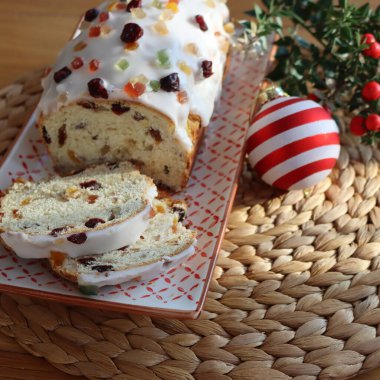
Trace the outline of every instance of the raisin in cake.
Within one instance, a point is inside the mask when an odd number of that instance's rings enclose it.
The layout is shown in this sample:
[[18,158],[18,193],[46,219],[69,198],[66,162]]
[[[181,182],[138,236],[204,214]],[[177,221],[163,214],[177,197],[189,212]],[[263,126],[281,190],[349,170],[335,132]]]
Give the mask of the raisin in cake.
[[223,25],[228,20],[228,10],[224,0],[134,0],[123,2],[106,2],[86,12],[79,34],[64,48],[51,72],[43,81],[44,92],[39,107],[41,114],[39,125],[44,140],[59,172],[64,175],[96,163],[130,160],[138,164],[141,171],[160,183],[174,190],[180,190],[186,185],[203,127],[209,124],[216,100],[220,95],[229,42],[229,37]]
[[22,258],[49,258],[52,253],[61,252],[73,257],[105,252],[132,244],[137,241],[148,225],[152,210],[152,203],[157,194],[157,190],[152,180],[139,172],[129,162],[90,168],[76,175],[62,178],[55,178],[39,182],[16,182],[0,200],[0,236],[6,246]]
[[174,206],[174,210],[181,210],[179,214],[161,205],[156,207],[157,213],[150,221],[148,227],[137,242],[131,246],[99,255],[92,255],[75,259],[60,255],[52,256],[49,260],[53,270],[64,278],[78,283],[82,290],[87,292],[106,285],[115,285],[132,280],[138,280],[151,279],[163,270],[167,270],[179,264],[195,252],[195,234],[181,224],[180,220],[183,216],[184,208]]

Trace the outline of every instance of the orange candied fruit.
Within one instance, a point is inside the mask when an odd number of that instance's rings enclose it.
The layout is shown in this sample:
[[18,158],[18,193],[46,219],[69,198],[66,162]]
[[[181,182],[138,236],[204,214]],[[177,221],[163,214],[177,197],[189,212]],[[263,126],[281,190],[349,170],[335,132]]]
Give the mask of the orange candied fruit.
[[138,49],[139,45],[137,42],[133,42],[131,43],[126,43],[124,46],[125,50],[133,51],[134,50]]
[[125,10],[127,8],[127,4],[125,3],[118,2],[114,2],[110,4],[108,8],[109,11],[121,10]]
[[66,257],[66,256],[64,253],[56,251],[51,251],[50,253],[50,257],[54,264],[54,265],[58,266],[62,265]]
[[94,26],[89,29],[89,37],[93,38],[98,37],[100,36],[101,32],[101,28],[98,26]]
[[166,8],[172,10],[174,13],[178,13],[179,11],[177,3],[173,1],[170,1],[166,6]]
[[125,85],[124,90],[127,94],[133,98],[136,98],[140,96],[144,93],[146,89],[146,85],[142,83],[138,82],[134,84],[133,84],[129,82]]
[[77,43],[74,47],[74,51],[80,51],[86,48],[87,46],[87,44],[85,42],[81,41]]
[[186,104],[189,100],[188,95],[186,91],[181,91],[177,93],[177,99],[180,104]]
[[92,59],[89,63],[89,69],[92,73],[93,72],[97,71],[100,65],[100,64],[99,60],[95,59]]

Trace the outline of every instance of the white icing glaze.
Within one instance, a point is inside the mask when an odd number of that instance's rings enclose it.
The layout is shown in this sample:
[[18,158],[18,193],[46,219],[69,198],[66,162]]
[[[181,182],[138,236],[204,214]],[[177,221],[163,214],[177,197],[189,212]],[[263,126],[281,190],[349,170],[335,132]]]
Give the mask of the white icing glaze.
[[168,270],[176,266],[182,262],[188,257],[194,254],[195,250],[194,245],[176,255],[171,257],[165,257],[157,262],[151,264],[119,271],[112,271],[100,273],[97,272],[93,273],[78,273],[78,284],[83,286],[94,285],[98,287],[102,287],[108,285],[115,285],[130,281],[139,278],[140,281],[154,278],[157,274]]
[[[83,98],[94,99],[88,94],[87,83],[94,78],[102,78],[109,93],[109,99],[124,99],[138,101],[165,114],[174,122],[176,137],[188,150],[192,150],[192,143],[186,131],[189,114],[200,115],[203,127],[208,125],[213,112],[215,102],[221,94],[222,82],[226,60],[226,42],[229,38],[224,29],[224,24],[230,14],[224,0],[179,0],[179,12],[175,14],[173,19],[165,22],[169,32],[166,36],[156,32],[153,27],[159,20],[168,1],[163,1],[163,10],[152,6],[152,0],[142,0],[142,8],[147,17],[139,19],[124,10],[109,11],[109,19],[103,24],[111,27],[111,33],[94,38],[89,37],[87,27],[68,44],[61,53],[51,73],[43,82],[44,91],[39,106],[43,114],[48,114],[73,101]],[[129,81],[142,74],[150,80],[158,80],[174,72],[180,74],[180,91],[186,91],[189,101],[184,104],[179,104],[176,92],[152,91],[148,84],[146,93],[136,99],[131,99],[123,89]],[[143,37],[138,40],[139,48],[130,52],[124,49],[124,44],[120,38],[124,25],[131,22],[136,23],[145,31]],[[160,68],[156,62],[156,53],[162,49],[167,49],[171,63],[171,68]],[[72,70],[71,75],[57,85],[53,78],[53,73],[66,66]],[[201,65],[204,60],[212,61],[214,75],[208,78],[203,77]],[[203,32],[195,21],[195,15],[203,15],[209,31]],[[75,57],[81,57],[85,65],[76,70],[72,69],[71,63]],[[93,58],[99,60],[100,66],[96,72],[89,72],[88,65]],[[124,72],[114,66],[121,59],[126,59],[130,65]],[[198,55],[190,54],[184,47],[190,43],[195,43],[198,49]],[[192,70],[191,76],[185,73],[177,66],[183,60]],[[80,42],[85,42],[88,47],[76,53],[73,48]],[[99,11],[106,11],[111,3],[107,2],[98,7]],[[90,27],[100,25],[98,17],[91,23]]]
[[151,211],[151,206],[147,206],[144,210],[133,217],[129,219],[106,228],[87,232],[86,231],[87,239],[83,244],[75,244],[67,240],[68,235],[63,234],[56,237],[45,235],[29,235],[19,232],[5,232],[0,235],[6,245],[10,247],[19,257],[29,259],[36,259],[49,258],[52,251],[66,253],[70,258],[75,258],[87,255],[104,253],[111,250],[115,250],[128,245],[134,244],[145,230],[149,223],[149,215]]

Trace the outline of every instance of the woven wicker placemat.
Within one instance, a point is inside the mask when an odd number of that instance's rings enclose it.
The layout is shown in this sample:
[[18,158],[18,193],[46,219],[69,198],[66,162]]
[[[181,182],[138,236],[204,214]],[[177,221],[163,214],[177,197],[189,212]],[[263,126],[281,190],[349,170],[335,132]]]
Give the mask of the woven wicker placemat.
[[[213,277],[204,310],[198,320],[184,321],[152,318],[140,315],[126,315],[67,306],[52,302],[2,294],[0,300],[0,330],[15,340],[31,354],[43,357],[60,370],[75,375],[83,375],[91,379],[198,380],[280,380],[293,378],[299,380],[346,378],[372,369],[380,365],[380,317],[379,298],[380,272],[380,187],[379,166],[380,152],[369,147],[357,145],[344,136],[344,145],[337,167],[329,178],[311,190],[279,193],[255,180],[249,171],[244,172],[235,207],[229,219],[228,229]],[[4,153],[20,128],[27,113],[34,107],[40,92],[39,71],[26,76],[0,91],[0,152]]]

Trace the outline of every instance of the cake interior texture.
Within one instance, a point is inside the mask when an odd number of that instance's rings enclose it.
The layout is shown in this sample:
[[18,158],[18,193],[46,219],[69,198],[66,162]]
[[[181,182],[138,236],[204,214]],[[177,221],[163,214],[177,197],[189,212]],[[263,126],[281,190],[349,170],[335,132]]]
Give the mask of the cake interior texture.
[[156,194],[156,189],[151,179],[141,174],[129,163],[112,165],[104,165],[94,168],[90,168],[81,173],[68,177],[56,177],[40,182],[30,182],[26,181],[16,182],[0,200],[1,210],[0,231],[21,232],[32,235],[49,235],[53,233],[60,234],[72,233],[78,231],[93,230],[96,223],[96,229],[103,228],[130,218],[146,209]]
[[51,156],[57,163],[56,167],[59,173],[66,175],[76,170],[100,163],[130,161],[138,167],[141,172],[153,178],[157,184],[162,184],[175,191],[181,190],[186,184],[188,180],[197,143],[201,136],[201,126],[199,117],[190,116],[188,120],[187,132],[194,144],[194,149],[190,152],[181,144],[175,132],[175,124],[164,114],[135,102],[123,100],[117,101],[101,101],[81,100],[63,107],[57,112],[51,114],[44,119],[41,126],[42,134],[49,151],[55,153]]

